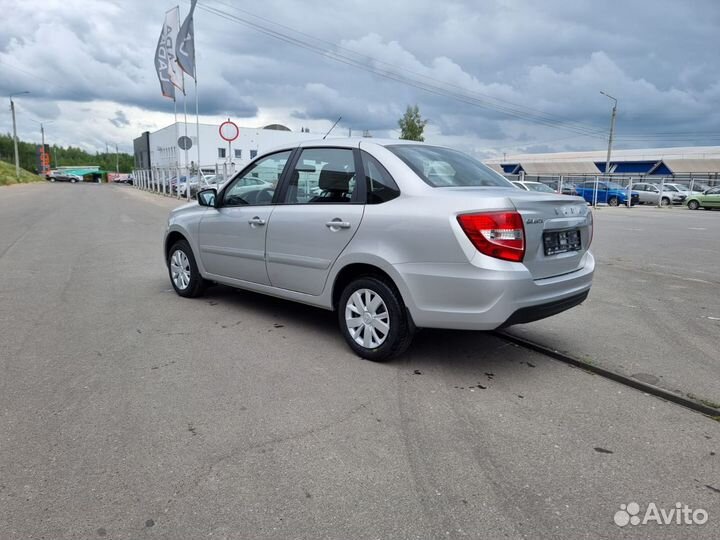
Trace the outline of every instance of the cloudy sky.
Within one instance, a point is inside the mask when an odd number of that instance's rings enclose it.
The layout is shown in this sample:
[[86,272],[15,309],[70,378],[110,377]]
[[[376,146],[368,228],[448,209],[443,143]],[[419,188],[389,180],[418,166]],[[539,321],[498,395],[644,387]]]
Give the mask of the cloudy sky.
[[[525,152],[603,149],[612,102],[599,93],[601,89],[618,98],[617,148],[667,146],[720,145],[720,3],[716,0],[627,0],[621,2],[574,0],[443,0],[343,0],[265,0],[261,3],[226,0],[199,0],[195,19],[201,122],[218,122],[229,116],[243,126],[258,126],[276,122],[322,134],[341,115],[341,132],[369,130],[375,136],[398,137],[397,121],[408,104],[417,104],[429,121],[425,137],[430,142],[453,145],[482,157]],[[177,4],[168,0],[1,0],[0,47],[0,131],[12,131],[7,95],[27,89],[32,94],[16,98],[20,138],[39,141],[39,120],[46,123],[47,141],[103,151],[106,143],[130,152],[133,137],[173,121],[173,103],[162,97],[152,61],[165,11]],[[194,93],[189,89],[188,111],[194,113]],[[189,2],[181,1],[181,17],[189,10]]]

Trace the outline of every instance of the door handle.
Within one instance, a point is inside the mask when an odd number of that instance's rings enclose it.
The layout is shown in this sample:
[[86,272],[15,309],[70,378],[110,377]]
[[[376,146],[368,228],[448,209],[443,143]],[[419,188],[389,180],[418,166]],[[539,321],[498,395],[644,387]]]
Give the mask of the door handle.
[[248,224],[252,226],[261,226],[265,225],[266,221],[257,216],[254,217],[248,221]]
[[338,218],[328,222],[324,225],[332,230],[349,229],[352,225],[348,222],[342,221]]

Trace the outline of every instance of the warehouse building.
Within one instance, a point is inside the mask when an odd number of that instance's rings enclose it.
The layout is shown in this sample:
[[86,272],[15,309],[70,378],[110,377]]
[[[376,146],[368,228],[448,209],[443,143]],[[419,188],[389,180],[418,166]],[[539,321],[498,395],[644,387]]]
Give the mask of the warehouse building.
[[[317,134],[312,134],[304,130],[295,133],[281,124],[274,124],[259,128],[238,126],[236,139],[229,143],[221,137],[219,124],[199,124],[199,142],[195,123],[177,122],[154,132],[145,132],[133,141],[135,162],[135,168],[147,170],[153,168],[166,169],[190,167],[194,170],[198,155],[198,141],[200,145],[200,163],[203,171],[209,173],[224,169],[237,170],[253,159],[259,154],[279,146],[298,143],[305,140],[321,137]],[[187,152],[179,146],[179,139],[187,134],[191,144]]]
[[[720,145],[706,147],[691,147],[624,150],[616,150],[612,152],[609,170],[610,174],[655,177],[700,177],[712,179],[720,179]],[[508,155],[501,159],[489,159],[484,162],[499,172],[509,175],[542,176],[581,176],[605,174],[607,151],[589,151],[587,152],[566,152],[535,154]]]

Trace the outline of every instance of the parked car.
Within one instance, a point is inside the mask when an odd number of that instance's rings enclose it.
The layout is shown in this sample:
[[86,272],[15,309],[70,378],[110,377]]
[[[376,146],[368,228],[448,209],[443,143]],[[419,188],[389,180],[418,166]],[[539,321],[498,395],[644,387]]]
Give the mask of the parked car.
[[555,190],[548,186],[540,182],[526,181],[512,181],[512,184],[521,189],[528,191],[542,192],[555,193]]
[[182,176],[180,180],[176,185],[176,192],[179,192],[180,197],[187,197],[187,192],[188,186],[189,186],[191,197],[198,191],[199,183],[198,176],[192,176],[188,178]]
[[[578,194],[591,204],[596,201],[598,203],[605,203],[610,206],[627,205],[627,190],[615,182],[607,181],[597,181],[597,197],[595,196],[596,184],[595,180],[589,180],[576,186],[576,190]],[[631,199],[631,205],[639,204],[639,193],[633,190],[630,195]]]
[[577,188],[577,187],[574,183],[568,182],[563,182],[561,190],[562,194],[569,195],[574,195],[572,196],[578,195]]
[[560,182],[557,180],[549,180],[545,185],[551,188],[554,192],[563,194],[568,195],[577,196],[576,186],[573,182],[569,181],[563,181],[561,191],[560,190]]
[[47,175],[47,179],[51,182],[67,182],[74,183],[83,181],[83,177],[76,175],[71,174],[61,171],[52,171]]
[[[631,186],[632,190],[639,193],[639,204],[651,204],[656,205],[659,203],[663,206],[668,206],[671,204],[681,204],[685,201],[686,196],[673,189],[666,189],[663,186],[662,199],[661,198],[660,186],[650,183],[638,183]],[[623,189],[627,190],[627,187]]]
[[693,183],[691,190],[690,188],[690,184],[669,183],[665,183],[664,186],[670,186],[671,189],[676,190],[686,196],[686,198],[696,193],[700,194],[710,188],[704,184],[698,183]]
[[720,186],[706,190],[703,194],[695,194],[688,199],[686,203],[689,209],[694,210],[701,208],[707,209],[718,208],[720,207]]
[[[256,159],[221,188],[201,190],[197,202],[171,211],[164,239],[164,254],[173,288],[182,297],[199,297],[208,283],[217,282],[336,311],[343,338],[358,355],[378,362],[402,353],[410,343],[416,327],[488,330],[545,318],[582,303],[589,293],[596,261],[589,250],[593,226],[592,213],[580,197],[518,190],[505,178],[473,158],[455,150],[408,141],[368,139],[339,139],[309,142],[274,151]],[[300,188],[303,183],[316,184],[318,192]],[[254,183],[259,177],[271,187]]]
[[658,186],[663,188],[663,192],[667,192],[676,194],[680,194],[684,197],[681,202],[685,200],[690,194],[690,192],[686,186],[679,184],[665,183],[660,186]]

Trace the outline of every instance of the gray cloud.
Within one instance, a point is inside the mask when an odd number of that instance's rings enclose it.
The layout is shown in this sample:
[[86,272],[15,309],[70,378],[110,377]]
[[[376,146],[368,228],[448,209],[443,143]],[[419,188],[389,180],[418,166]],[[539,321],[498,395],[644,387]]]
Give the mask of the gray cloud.
[[[340,52],[355,51],[366,66],[445,88],[464,97],[459,100],[381,77],[275,39],[206,11],[202,6],[213,6],[229,14],[248,18],[246,13],[221,0],[200,1],[196,19],[200,107],[205,122],[231,116],[250,126],[269,120],[310,126],[322,132],[342,114],[341,128],[368,129],[379,135],[397,136],[397,120],[407,105],[417,103],[430,122],[427,140],[454,144],[481,155],[535,149],[602,148],[611,103],[598,92],[602,89],[619,98],[618,147],[720,144],[720,88],[717,29],[720,25],[720,9],[714,0],[680,3],[670,0],[627,2],[492,0],[485,2],[451,0],[441,4],[429,0],[345,3],[340,10],[323,1],[265,0],[261,11],[250,5],[255,14],[326,41],[312,40],[317,47],[341,46]],[[19,116],[54,121],[54,134],[60,142],[92,148],[109,140],[127,149],[136,130],[151,129],[172,121],[173,103],[161,96],[153,67],[153,54],[164,13],[172,4],[142,1],[65,0],[61,6],[35,0],[10,0],[0,32],[0,95],[26,89],[33,93],[18,100]],[[88,127],[87,116],[103,110],[107,128]],[[35,124],[19,121],[21,137],[35,137]],[[0,108],[0,130],[9,130],[9,116],[5,107]],[[188,111],[194,113],[194,91],[188,78]],[[596,131],[593,137],[576,132]]]
[[117,110],[114,117],[108,120],[111,124],[117,127],[122,127],[131,125],[126,116],[122,110]]

